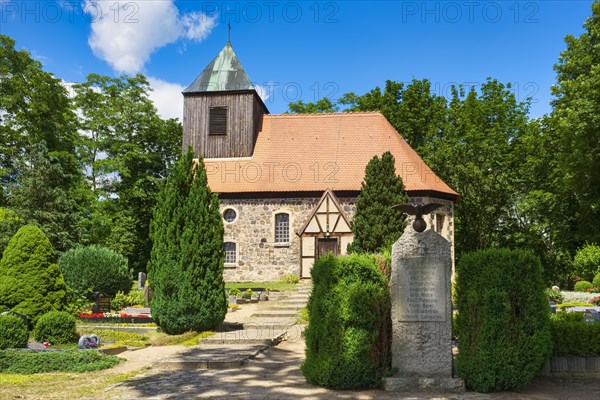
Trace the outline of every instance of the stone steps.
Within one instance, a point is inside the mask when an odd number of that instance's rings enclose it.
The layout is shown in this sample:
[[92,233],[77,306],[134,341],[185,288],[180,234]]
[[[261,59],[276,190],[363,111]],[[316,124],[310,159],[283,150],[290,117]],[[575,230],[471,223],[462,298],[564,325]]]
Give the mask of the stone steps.
[[286,329],[279,329],[271,327],[266,328],[264,327],[250,327],[241,330],[217,333],[210,337],[202,339],[199,342],[201,348],[205,345],[215,345],[219,344],[228,345],[258,345],[275,346],[281,342],[285,337],[286,333]]
[[252,318],[295,318],[299,315],[297,311],[286,311],[266,310],[262,310],[264,311],[257,312],[253,314],[252,313]]
[[178,353],[173,356],[159,361],[155,367],[165,370],[185,370],[208,369],[227,369],[236,368],[243,365],[249,360],[254,358],[271,346],[263,344],[242,344],[210,345],[207,344]]

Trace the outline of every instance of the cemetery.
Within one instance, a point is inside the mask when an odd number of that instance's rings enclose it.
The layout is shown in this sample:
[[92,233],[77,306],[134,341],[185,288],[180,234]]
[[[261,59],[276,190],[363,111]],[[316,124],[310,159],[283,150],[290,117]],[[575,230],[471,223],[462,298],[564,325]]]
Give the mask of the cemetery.
[[[11,37],[0,34],[0,398],[44,399],[215,398],[282,399],[435,399],[452,400],[599,399],[600,395],[600,132],[600,85],[596,63],[600,62],[600,0],[594,0],[580,36],[569,36],[556,64],[550,114],[531,118],[532,98],[520,99],[510,84],[490,78],[468,90],[456,83],[446,95],[435,93],[430,80],[390,81],[362,95],[351,92],[304,102],[301,97],[288,103],[287,113],[270,114],[264,88],[251,80],[232,46],[229,20],[227,43],[188,86],[175,85],[183,119],[160,116],[151,94],[158,79],[141,75],[104,76],[93,73],[67,93],[64,81],[45,71],[39,54],[18,48]],[[176,8],[170,10],[180,38],[198,39],[200,13],[181,18]],[[175,5],[165,0],[152,6]]]

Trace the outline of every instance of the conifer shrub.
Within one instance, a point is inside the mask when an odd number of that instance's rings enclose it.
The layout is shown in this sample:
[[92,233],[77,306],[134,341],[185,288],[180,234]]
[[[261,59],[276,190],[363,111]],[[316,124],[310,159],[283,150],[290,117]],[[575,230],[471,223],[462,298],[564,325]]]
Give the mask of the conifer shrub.
[[54,311],[43,315],[38,321],[34,330],[34,336],[36,341],[41,342],[48,342],[52,344],[61,344],[76,343],[78,340],[78,336],[76,330],[76,318],[66,312]]
[[545,293],[542,267],[538,258],[532,252],[524,250],[488,249],[462,255],[457,270],[456,294],[459,311],[456,322],[459,352],[456,362],[458,374],[464,379],[468,388],[481,392],[516,390],[526,384],[541,370],[549,356],[551,348],[548,302]]
[[25,314],[33,327],[40,316],[47,312],[55,310],[61,310],[66,304],[67,293],[63,277],[58,267],[55,263],[55,253],[46,235],[38,227],[26,225],[20,228],[8,243],[0,263],[0,305],[19,313]]
[[578,250],[574,258],[573,263],[574,270],[576,275],[584,280],[591,281],[595,276],[595,275],[600,273],[600,246],[589,244],[587,244]]
[[356,202],[356,212],[351,222],[351,229],[355,236],[353,241],[348,247],[348,253],[373,253],[378,252],[395,242],[402,234],[406,225],[406,218],[403,213],[393,209],[394,205],[407,203],[408,199],[402,179],[397,175],[394,157],[390,152],[385,152],[380,158],[375,156],[370,160],[365,169],[365,176],[361,186],[361,190]]
[[588,281],[582,280],[583,281],[579,281],[575,284],[574,289],[575,292],[585,292],[592,288],[593,286],[593,284],[592,283]]
[[207,185],[207,177],[202,159],[196,162],[192,151],[188,150],[175,164],[170,175],[160,192],[151,227],[151,237],[153,244],[150,261],[148,265],[148,278],[153,295],[150,305],[153,318],[163,331],[169,334],[180,334],[191,330],[200,332],[213,329],[222,323],[227,312],[228,303],[223,279],[224,259],[223,222],[219,207],[219,200],[217,194],[211,192]]
[[94,246],[80,247],[68,251],[62,254],[58,263],[67,285],[77,293],[89,293],[100,292],[113,297],[119,290],[127,294],[132,286],[132,274],[128,266],[128,262],[126,258],[113,250],[105,247],[93,245]]
[[308,305],[309,322],[306,331],[306,358],[301,368],[306,379],[310,383],[336,389],[356,389],[377,387],[390,365],[390,341],[389,322],[391,305],[386,279],[379,270],[375,258],[364,254],[338,257],[329,254],[318,259],[312,269],[313,289]]
[[9,314],[0,315],[0,349],[15,348],[23,348],[27,347],[28,339],[28,332],[27,327],[22,318],[15,315]]

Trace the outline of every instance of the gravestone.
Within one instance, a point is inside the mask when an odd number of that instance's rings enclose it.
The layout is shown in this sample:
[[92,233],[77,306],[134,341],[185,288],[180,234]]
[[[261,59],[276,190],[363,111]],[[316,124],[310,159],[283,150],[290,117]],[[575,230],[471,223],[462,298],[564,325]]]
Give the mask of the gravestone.
[[453,377],[452,338],[451,270],[452,264],[450,243],[435,231],[430,229],[420,233],[415,231],[411,226],[407,226],[404,233],[392,247],[391,295],[392,301],[392,366],[397,372],[385,381],[385,390],[396,391],[403,390],[464,391],[464,381]]
[[110,310],[110,297],[104,294],[105,293],[95,292],[94,295],[95,303],[92,308],[92,312],[95,313],[100,313],[109,312]]
[[137,289],[139,290],[143,290],[145,285],[147,275],[143,272],[139,272],[138,275],[138,284]]

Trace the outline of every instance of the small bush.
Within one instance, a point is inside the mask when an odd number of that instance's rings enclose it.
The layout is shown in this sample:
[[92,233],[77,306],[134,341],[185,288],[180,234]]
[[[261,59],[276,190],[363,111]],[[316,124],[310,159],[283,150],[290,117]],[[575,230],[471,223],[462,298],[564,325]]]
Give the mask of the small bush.
[[239,289],[237,288],[233,288],[229,289],[228,295],[233,296],[240,296],[241,293]]
[[37,342],[48,342],[52,344],[65,344],[77,342],[78,338],[76,330],[76,318],[68,313],[55,311],[56,312],[50,312],[42,316],[37,323],[34,330],[34,336]]
[[121,310],[127,307],[137,306],[141,305],[145,305],[145,300],[143,291],[138,290],[132,290],[127,294],[125,294],[121,291],[117,292],[117,293],[110,301],[110,306],[112,310]]
[[583,317],[583,313],[566,313],[562,312],[551,316],[551,327],[553,347],[552,352],[553,356],[576,356],[589,357],[600,356],[600,323],[589,324],[584,322]]
[[250,299],[252,297],[253,293],[251,289],[249,288],[247,289],[242,294],[242,298],[246,299]]
[[593,286],[599,288],[600,288],[600,273],[597,273],[592,282]]
[[8,314],[0,315],[0,349],[15,348],[23,348],[27,347],[28,337],[28,332],[23,320],[19,316]]
[[459,313],[456,322],[459,352],[456,363],[459,376],[463,378],[468,388],[482,392],[515,390],[528,383],[543,367],[551,351],[548,303],[544,290],[543,271],[539,260],[533,253],[524,250],[488,249],[463,255],[458,265],[456,289]]
[[79,293],[83,293],[91,289],[91,292],[100,292],[113,297],[119,291],[126,293],[130,291],[132,284],[131,272],[128,268],[127,259],[111,249],[99,246],[90,246],[76,248],[66,252],[60,257],[58,265],[64,277],[66,284],[75,291]]
[[306,331],[306,358],[301,367],[303,374],[309,383],[337,389],[355,389],[377,387],[390,365],[390,300],[386,279],[379,270],[374,257],[356,254],[344,257],[335,257],[330,254],[317,260],[311,272],[314,285],[308,306],[309,322]]
[[574,270],[576,275],[586,280],[592,280],[596,275],[600,273],[600,246],[587,244],[576,252],[573,262]]
[[589,302],[567,302],[565,303],[559,304],[557,305],[557,309],[569,308],[570,307],[591,306],[593,305]]
[[562,294],[559,290],[550,289],[546,289],[545,292],[548,301],[552,301],[556,304],[560,304],[564,301],[564,297]]
[[299,276],[295,274],[286,274],[281,277],[280,281],[287,284],[295,284],[299,283]]
[[593,287],[592,283],[588,281],[583,280],[578,282],[577,282],[574,287],[574,291],[579,292],[585,292],[592,288]]
[[70,350],[58,352],[42,352],[28,351],[9,350],[0,352],[0,373],[9,373],[30,374],[50,372],[84,372],[100,370],[110,368],[119,363],[120,359],[115,356],[110,356],[94,351],[88,351]]

